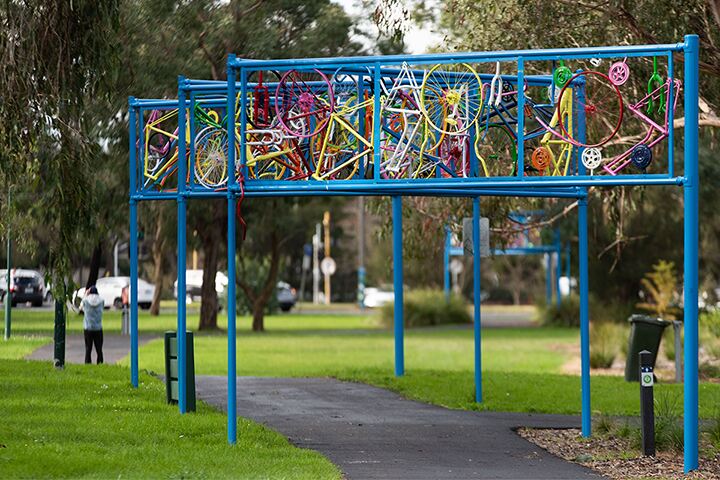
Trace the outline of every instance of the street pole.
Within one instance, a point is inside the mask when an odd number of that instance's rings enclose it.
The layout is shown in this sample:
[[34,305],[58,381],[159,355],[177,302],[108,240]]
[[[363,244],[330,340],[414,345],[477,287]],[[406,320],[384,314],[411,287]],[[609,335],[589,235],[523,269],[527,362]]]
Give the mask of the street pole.
[[[330,236],[330,211],[325,211],[323,216],[324,236],[324,257],[326,258],[331,257]],[[331,302],[331,287],[330,274],[327,270],[324,274],[324,295],[325,299],[324,303],[328,306]]]
[[358,228],[357,232],[358,238],[358,288],[357,297],[359,306],[362,310],[365,307],[364,302],[365,276],[365,232],[364,197],[359,195],[358,200]]
[[319,264],[319,251],[320,245],[321,227],[319,223],[316,226],[316,231],[313,237],[313,243],[312,241],[313,249],[313,304],[319,304],[319,277],[320,273]]
[[117,240],[114,245],[113,254],[113,264],[114,276],[117,277],[119,276],[119,244],[120,244],[119,240]]
[[[4,339],[9,340],[11,336],[11,317],[12,303],[11,299],[12,295],[11,290],[11,243],[9,223],[6,233],[6,244],[7,249],[6,254],[6,279],[5,312],[5,320]],[[10,190],[8,187],[8,206],[10,201]]]

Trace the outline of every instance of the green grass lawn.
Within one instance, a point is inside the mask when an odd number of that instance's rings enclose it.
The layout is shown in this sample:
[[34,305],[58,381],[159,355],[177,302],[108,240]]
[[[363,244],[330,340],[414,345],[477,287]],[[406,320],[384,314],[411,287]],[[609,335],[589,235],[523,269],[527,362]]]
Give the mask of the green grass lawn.
[[[473,338],[471,328],[447,328],[406,330],[406,375],[400,379],[393,376],[393,338],[391,332],[379,328],[373,317],[358,315],[291,315],[272,315],[266,319],[267,333],[251,334],[249,317],[238,318],[238,375],[277,376],[323,376],[363,382],[394,390],[408,397],[453,408],[575,414],[580,412],[580,380],[578,376],[561,374],[561,367],[571,356],[570,350],[579,340],[578,330],[546,328],[511,329],[487,329],[483,331],[484,403],[474,404],[473,363]],[[618,377],[592,376],[593,412],[613,415],[635,415],[639,414],[638,387]],[[227,340],[223,331],[211,334],[198,333],[195,340],[196,374],[226,374]],[[163,372],[163,340],[156,340],[140,348],[140,367],[151,371]],[[37,334],[51,331],[52,319],[29,311],[14,322],[14,330]],[[700,411],[703,418],[716,415],[716,405],[720,403],[720,384],[703,383],[700,387]],[[141,313],[140,330],[159,332],[174,328],[175,316],[170,314],[153,317]],[[675,397],[677,406],[682,406],[682,385],[658,384],[655,395]],[[119,313],[106,311],[105,323],[112,330],[119,331]],[[195,327],[198,322],[196,314],[188,316],[188,326]],[[71,315],[70,329],[77,332],[79,323]]]
[[[580,414],[580,377],[561,374],[561,367],[570,357],[569,347],[579,341],[578,330],[542,328],[489,330],[483,332],[484,403],[474,403],[473,346],[472,329],[442,328],[406,331],[406,376],[399,378],[393,376],[393,338],[390,332],[376,329],[358,330],[344,330],[335,326],[329,331],[310,328],[316,320],[306,319],[306,329],[294,332],[288,327],[298,320],[287,316],[284,322],[277,321],[278,330],[256,335],[243,330],[237,337],[238,358],[237,365],[238,375],[275,376],[323,376],[368,383],[399,392],[407,397],[453,408],[483,410]],[[625,382],[621,377],[594,376],[592,380],[593,412],[611,415],[639,415],[638,385]],[[198,335],[195,341],[196,374],[226,374],[227,340],[223,335]],[[154,341],[140,348],[140,367],[161,373],[164,367],[162,341]],[[717,415],[716,405],[720,402],[720,384],[703,383],[700,387],[700,411],[703,418]],[[681,409],[682,385],[658,384],[655,395],[677,398],[677,406]]]
[[[342,330],[365,329],[375,327],[376,321],[373,316],[336,314],[322,314],[309,316],[293,314],[279,314],[266,316],[266,325],[269,330],[328,330],[337,329]],[[12,318],[12,334],[42,334],[52,336],[54,321],[53,312],[29,309],[13,309]],[[151,316],[147,311],[139,310],[138,327],[140,332],[152,332],[157,333],[176,329],[177,315],[173,312],[163,312],[158,316]],[[119,333],[121,328],[121,311],[110,309],[103,312],[103,326],[105,331],[111,333]],[[83,328],[83,316],[70,311],[67,313],[66,326],[68,332],[81,333]],[[199,314],[197,309],[189,309],[186,317],[187,329],[196,330],[199,323]],[[237,321],[238,330],[249,329],[252,323],[251,316],[238,316]],[[220,312],[218,319],[218,326],[223,330],[227,325],[227,318],[225,312]],[[0,313],[0,325],[4,320],[4,313]]]
[[[241,418],[238,422],[238,444],[230,447],[226,441],[226,416],[199,401],[197,413],[179,416],[176,407],[165,404],[164,384],[144,373],[138,390],[129,389],[128,370],[119,366],[68,365],[64,371],[55,371],[48,363],[17,360],[0,360],[2,419],[0,423],[0,478],[185,478],[189,477],[218,478],[339,479],[339,470],[319,453],[294,447],[282,436],[260,425]],[[30,342],[20,337],[13,341],[15,349]],[[0,351],[9,357],[11,349],[4,345]]]

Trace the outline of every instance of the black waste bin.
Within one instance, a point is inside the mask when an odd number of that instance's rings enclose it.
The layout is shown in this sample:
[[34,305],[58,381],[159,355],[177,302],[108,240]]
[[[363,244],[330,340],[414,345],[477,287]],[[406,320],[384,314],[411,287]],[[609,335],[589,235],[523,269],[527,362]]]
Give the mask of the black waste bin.
[[625,371],[625,380],[639,382],[639,353],[644,350],[651,352],[652,356],[652,366],[654,367],[664,329],[672,323],[663,320],[645,315],[632,315],[629,319],[631,327]]

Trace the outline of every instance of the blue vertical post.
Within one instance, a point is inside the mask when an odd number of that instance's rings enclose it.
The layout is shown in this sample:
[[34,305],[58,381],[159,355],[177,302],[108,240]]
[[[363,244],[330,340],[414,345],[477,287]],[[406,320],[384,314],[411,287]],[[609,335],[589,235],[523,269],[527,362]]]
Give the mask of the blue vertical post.
[[[373,69],[374,74],[373,91],[373,121],[372,128],[373,158],[373,177],[375,181],[380,180],[380,167],[382,159],[381,151],[380,147],[381,109],[380,97],[382,92],[381,87],[381,68],[379,62],[375,62]],[[358,102],[362,101],[360,98]]]
[[[236,199],[232,192],[237,184],[235,162],[236,155],[235,146],[235,101],[236,97],[235,78],[235,68],[229,64],[235,60],[235,56],[231,54],[228,59],[227,78],[228,91],[227,98],[227,127],[229,141],[228,146],[228,180],[229,188],[227,200],[227,243],[228,279],[227,320],[228,324],[227,341],[228,346],[227,371],[227,399],[228,403],[227,418],[227,435],[229,444],[235,444],[237,440],[236,369],[236,272],[235,263],[236,241],[236,228],[235,215]],[[242,96],[241,101],[241,130],[243,134],[240,140],[241,157],[244,159],[245,146],[244,123],[246,119],[246,79],[243,71],[241,89]]]
[[549,306],[552,302],[552,255],[549,253],[545,253],[546,271],[546,304]]
[[517,176],[521,177],[521,180],[524,176],[524,157],[525,153],[524,148],[524,129],[525,117],[524,113],[525,99],[523,84],[524,86],[524,61],[522,57],[518,57],[517,62],[518,73],[517,74],[517,113],[517,124],[516,128],[517,140],[517,146],[516,150],[517,156]]
[[234,194],[228,192],[227,202],[228,211],[227,216],[227,237],[228,285],[227,313],[228,327],[227,337],[228,351],[228,367],[227,372],[228,394],[228,443],[235,444],[237,440],[237,431],[236,380],[237,376],[236,369],[236,272],[235,262],[236,242],[236,221],[235,217],[236,199]]
[[136,137],[137,131],[137,110],[134,104],[134,97],[129,98],[129,150],[130,156],[129,165],[130,203],[130,237],[129,241],[130,271],[130,346],[131,384],[135,389],[139,386],[138,356],[138,238],[137,200],[131,197],[137,193],[137,141]]
[[475,383],[475,401],[480,404],[483,400],[482,378],[481,317],[481,260],[480,237],[480,197],[473,197],[473,230],[472,234],[473,242],[473,290],[474,312],[474,361]]
[[684,191],[684,469],[686,473],[698,468],[698,342],[698,217],[699,195],[698,150],[698,109],[699,43],[697,35],[686,35],[685,40],[685,76],[685,84],[684,171],[685,176]]
[[591,405],[590,380],[589,311],[588,237],[587,210],[587,198],[581,198],[578,202],[579,217],[578,222],[579,244],[579,280],[580,314],[581,372],[582,422],[582,435],[588,438],[591,434]]
[[444,229],[445,235],[443,261],[444,288],[444,292],[446,301],[449,301],[450,295],[450,275],[449,266],[450,260],[451,238],[452,240],[450,228],[446,225]]
[[[580,328],[581,366],[581,402],[582,408],[581,413],[582,435],[588,438],[591,434],[591,406],[590,373],[589,317],[589,292],[588,245],[587,195],[578,200],[578,230],[579,244],[578,248],[579,264]],[[576,127],[580,143],[586,141],[586,125],[584,109],[578,108],[574,116],[577,120]],[[575,93],[578,99],[577,105],[585,104],[585,82],[583,78],[579,78],[577,89]],[[582,176],[586,173],[584,165],[579,161],[579,168]],[[586,194],[588,189],[584,188],[580,190]],[[578,156],[583,152],[581,147],[578,151]]]
[[185,185],[187,161],[186,156],[186,102],[185,79],[181,75],[178,79],[179,88],[178,93],[178,136],[177,217],[177,268],[178,272],[177,319],[177,333],[178,389],[178,406],[181,414],[186,413],[186,292],[186,208]]
[[402,228],[402,196],[392,196],[393,248],[393,272],[394,294],[394,325],[395,359],[395,375],[400,376],[404,375],[404,325],[403,302],[403,269]]
[[668,175],[673,178],[674,175],[674,110],[673,106],[675,101],[674,82],[674,67],[673,52],[668,52],[668,78],[670,81],[668,96],[667,112],[668,138]]
[[561,303],[560,286],[560,278],[562,275],[562,244],[560,238],[560,233],[559,229],[555,229],[554,233],[555,237],[555,245],[556,249],[555,256],[556,263],[555,268],[555,276],[554,287],[556,298],[556,305],[559,307]]

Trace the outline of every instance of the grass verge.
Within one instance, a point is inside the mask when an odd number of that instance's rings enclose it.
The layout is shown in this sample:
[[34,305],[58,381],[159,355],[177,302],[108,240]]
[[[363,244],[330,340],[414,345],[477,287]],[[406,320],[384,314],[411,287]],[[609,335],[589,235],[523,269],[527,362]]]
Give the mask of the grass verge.
[[0,376],[3,380],[2,394],[3,420],[0,424],[0,478],[185,478],[189,477],[226,478],[339,479],[339,470],[319,453],[294,447],[282,436],[258,424],[242,419],[238,423],[238,445],[228,446],[226,440],[226,416],[199,402],[197,413],[179,416],[175,407],[164,404],[164,385],[153,377],[142,375],[138,390],[129,389],[127,368],[107,365],[68,365],[64,371],[54,371],[48,363],[17,360],[0,360]]

